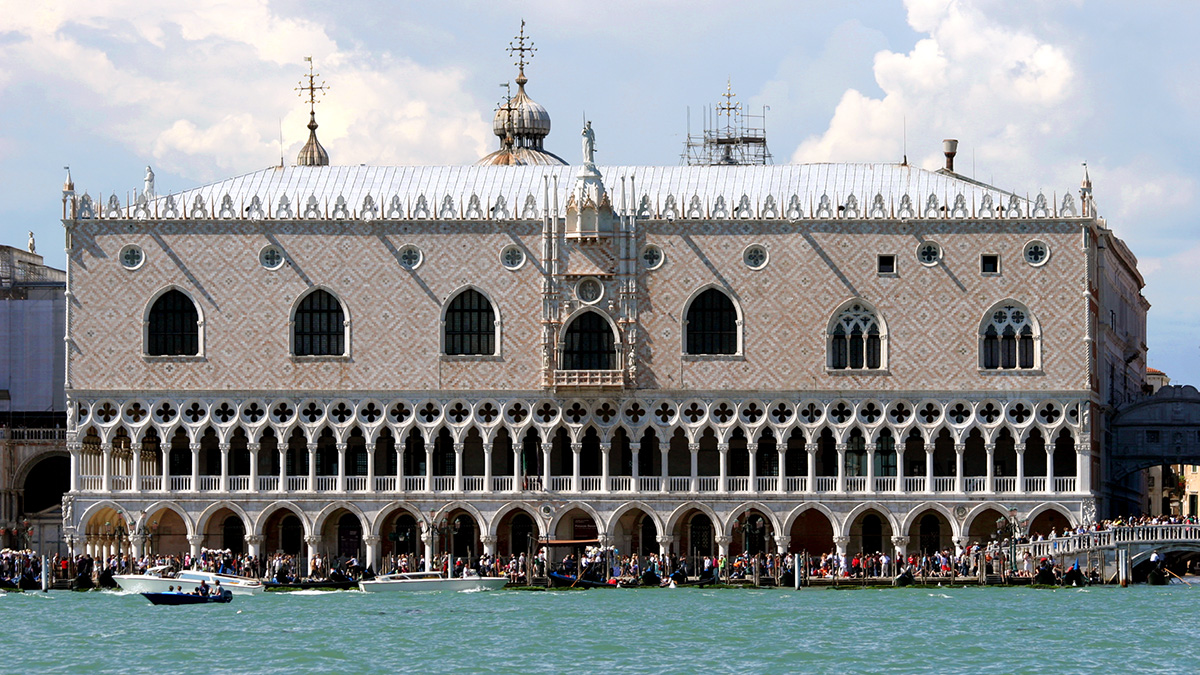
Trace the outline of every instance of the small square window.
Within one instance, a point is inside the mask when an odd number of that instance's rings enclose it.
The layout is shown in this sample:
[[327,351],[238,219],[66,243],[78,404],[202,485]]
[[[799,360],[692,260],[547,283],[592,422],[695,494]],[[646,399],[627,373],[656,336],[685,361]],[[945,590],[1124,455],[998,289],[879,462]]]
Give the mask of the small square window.
[[990,275],[999,274],[1000,260],[999,255],[991,254],[984,254],[980,256],[981,274]]
[[878,266],[877,268],[878,274],[896,274],[896,256],[892,254],[880,254],[878,257]]

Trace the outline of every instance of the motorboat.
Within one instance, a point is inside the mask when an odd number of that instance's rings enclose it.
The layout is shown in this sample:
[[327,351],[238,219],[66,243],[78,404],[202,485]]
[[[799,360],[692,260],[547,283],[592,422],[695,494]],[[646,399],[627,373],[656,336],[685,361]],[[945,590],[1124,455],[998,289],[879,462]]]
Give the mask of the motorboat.
[[164,605],[171,606],[216,603],[228,603],[232,601],[232,593],[227,590],[218,595],[196,595],[187,593],[173,592],[158,593],[154,592],[142,592],[141,594],[154,605]]
[[508,577],[482,577],[469,569],[463,577],[448,577],[437,571],[397,573],[379,576],[372,580],[359,581],[359,589],[365,592],[406,591],[440,591],[494,590],[503,588],[508,582]]
[[143,593],[166,593],[172,588],[185,594],[193,591],[203,582],[210,587],[216,587],[218,580],[222,589],[230,591],[233,595],[253,595],[263,592],[264,586],[260,581],[250,578],[196,570],[185,570],[171,576],[169,566],[159,566],[148,569],[145,574],[113,575],[114,579],[122,590]]

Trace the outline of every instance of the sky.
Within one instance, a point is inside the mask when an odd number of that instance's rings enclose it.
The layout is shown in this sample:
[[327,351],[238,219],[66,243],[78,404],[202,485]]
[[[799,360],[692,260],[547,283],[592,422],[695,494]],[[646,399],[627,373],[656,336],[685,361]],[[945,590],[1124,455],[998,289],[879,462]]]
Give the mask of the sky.
[[569,161],[578,161],[578,127],[590,119],[596,132],[598,164],[677,165],[688,129],[699,131],[705,107],[714,105],[729,84],[746,111],[764,113],[773,162],[908,161],[933,170],[942,165],[941,139],[959,138],[957,171],[1017,193],[1077,191],[1086,161],[1100,213],[1137,256],[1151,306],[1148,322],[1149,363],[1180,383],[1200,384],[1200,283],[1200,239],[1195,216],[1200,210],[1200,93],[1195,74],[1200,71],[1200,3],[1191,1],[987,0],[765,0],[736,3],[712,0],[607,0],[601,4],[559,1],[205,0],[150,3],[143,0],[0,0],[0,236],[0,243],[24,248],[31,230],[49,265],[64,266],[61,189],[68,165],[79,192],[133,194],[152,165],[160,195],[293,160],[307,136],[307,107],[296,91],[310,55],[329,90],[317,107],[320,138],[335,164],[466,164],[497,148],[490,118],[517,71],[506,49],[524,21],[537,51],[526,69],[529,95],[549,110],[554,126],[545,146]]

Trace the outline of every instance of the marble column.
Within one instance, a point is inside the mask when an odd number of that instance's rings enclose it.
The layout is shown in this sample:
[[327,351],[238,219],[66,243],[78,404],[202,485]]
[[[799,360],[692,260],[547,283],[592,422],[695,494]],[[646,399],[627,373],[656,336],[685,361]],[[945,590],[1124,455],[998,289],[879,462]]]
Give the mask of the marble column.
[[846,490],[846,479],[845,465],[847,444],[843,443],[836,443],[837,461],[836,485],[835,489],[837,493],[844,493]]
[[788,535],[778,535],[774,536],[777,552],[781,556],[787,555],[790,545],[790,541],[791,537]]
[[112,483],[111,479],[112,469],[112,455],[113,449],[111,443],[103,443],[101,451],[101,474],[102,478],[101,485],[101,491],[107,494],[112,491]]
[[573,442],[570,445],[572,456],[572,470],[570,488],[571,492],[577,493],[580,492],[581,456],[582,444]]
[[934,485],[934,444],[925,444],[926,460],[926,478],[925,493],[932,493]]
[[247,444],[247,451],[249,455],[249,467],[248,488],[250,492],[255,493],[259,492],[259,473],[258,456],[261,449],[260,443],[256,442],[251,442]]
[[611,455],[611,443],[601,443],[600,446],[602,466],[601,467],[601,491],[606,494],[611,493],[610,476],[610,468],[609,464]]
[[480,535],[480,541],[482,545],[483,554],[487,556],[491,556],[495,555],[495,548],[497,537],[493,535]]
[[199,489],[199,460],[201,445],[197,442],[193,442],[189,444],[191,455],[191,472],[189,492],[197,492]]
[[452,445],[455,459],[455,471],[453,485],[453,492],[457,494],[463,492],[463,461],[465,444],[456,442]]
[[308,443],[308,491],[311,492],[316,492],[317,458],[317,443]]
[[995,494],[995,470],[994,463],[995,443],[985,443],[986,461],[986,467],[985,490],[988,494]]
[[347,443],[341,442],[335,444],[337,455],[337,476],[335,486],[335,491],[343,494],[346,490],[346,476],[345,467],[347,448]]
[[719,454],[719,480],[718,491],[724,493],[729,491],[728,480],[728,461],[729,443],[718,443],[717,447]]
[[229,462],[230,444],[227,442],[221,442],[218,446],[220,454],[220,474],[218,486],[218,492],[226,494],[229,490],[228,482],[229,470]]
[[362,537],[365,550],[365,560],[360,564],[364,567],[368,567],[374,570],[379,569],[378,555],[379,549],[380,535],[368,534]]
[[688,443],[690,454],[690,484],[689,491],[694,493],[698,491],[698,461],[699,443]]
[[243,536],[247,546],[247,551],[250,556],[261,559],[261,549],[264,539],[264,535],[247,534]]
[[130,444],[131,456],[131,460],[130,483],[129,490],[137,492],[141,492],[141,443],[135,442]]
[[955,451],[955,492],[960,494],[965,492],[964,459],[965,451],[965,444],[956,443],[954,447]]
[[204,534],[190,534],[186,537],[190,547],[190,554],[194,562],[199,555],[204,538]]

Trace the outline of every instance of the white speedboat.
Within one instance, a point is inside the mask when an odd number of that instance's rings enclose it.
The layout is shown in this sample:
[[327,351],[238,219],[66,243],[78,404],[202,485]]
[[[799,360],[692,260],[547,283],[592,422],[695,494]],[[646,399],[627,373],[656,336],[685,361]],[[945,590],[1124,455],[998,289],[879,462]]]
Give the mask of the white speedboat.
[[172,576],[166,566],[149,568],[145,574],[123,575],[113,575],[114,579],[123,590],[140,593],[166,593],[170,587],[188,594],[200,585],[202,580],[210,587],[215,587],[218,580],[222,589],[230,591],[233,595],[253,595],[263,592],[265,586],[255,579],[195,570],[184,570]]
[[420,572],[398,573],[379,576],[372,580],[359,582],[359,589],[366,592],[405,591],[439,591],[495,590],[503,588],[508,581],[508,577],[482,577],[470,570],[464,577],[446,577],[440,572],[432,571],[430,572]]

